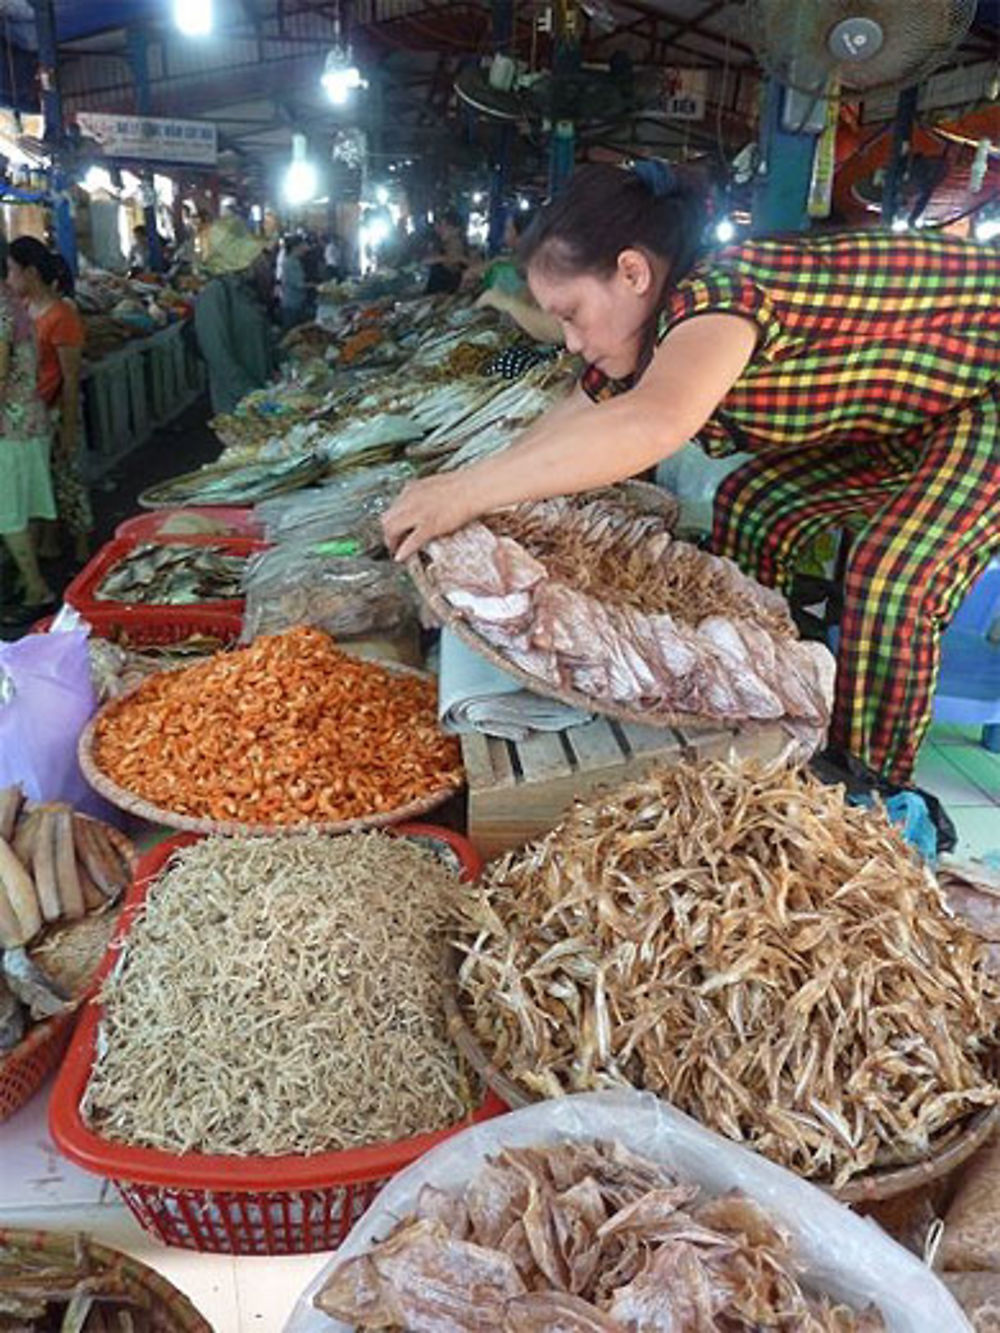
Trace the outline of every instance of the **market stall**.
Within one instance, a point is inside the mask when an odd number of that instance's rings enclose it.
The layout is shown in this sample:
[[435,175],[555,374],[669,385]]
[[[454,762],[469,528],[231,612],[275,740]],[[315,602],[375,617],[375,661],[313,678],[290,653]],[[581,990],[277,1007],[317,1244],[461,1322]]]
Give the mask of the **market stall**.
[[[0,1075],[8,1113],[0,1148],[51,1132],[68,1217],[105,1243],[136,1248],[193,1293],[219,1332],[232,1328],[232,1264],[283,1274],[301,1300],[288,1327],[302,1333],[357,1326],[626,1329],[677,1300],[730,1328],[762,1327],[779,1306],[809,1329],[923,1331],[913,1305],[933,1313],[935,1333],[969,1328],[931,1264],[943,1218],[938,1267],[978,1269],[953,1283],[965,1303],[994,1299],[993,1252],[983,1253],[984,1184],[994,1173],[1000,992],[994,968],[996,902],[975,867],[950,880],[915,850],[927,826],[899,827],[900,811],[854,805],[806,770],[829,722],[832,658],[799,636],[785,600],[679,534],[671,495],[639,483],[499,512],[432,544],[405,569],[389,558],[379,519],[407,482],[501,450],[575,382],[566,359],[545,359],[511,379],[498,372],[510,330],[466,301],[383,300],[378,306],[350,301],[291,340],[281,377],[214,420],[219,458],[157,487],[66,590],[68,614],[12,645],[0,663],[20,684],[18,708],[0,709],[1,782],[14,782],[9,735],[32,764],[0,800],[0,906],[10,1011]],[[91,395],[106,394],[101,439],[138,427],[138,388],[157,383],[166,403],[182,394],[183,327],[177,324],[111,352],[91,373]],[[56,975],[67,915],[101,934],[70,983]],[[76,699],[57,727],[37,729],[52,704],[49,655],[60,652]],[[71,1287],[104,1258],[97,1248],[69,1255]],[[428,1276],[441,1309],[420,1305]],[[30,1262],[0,1234],[20,1273]]]

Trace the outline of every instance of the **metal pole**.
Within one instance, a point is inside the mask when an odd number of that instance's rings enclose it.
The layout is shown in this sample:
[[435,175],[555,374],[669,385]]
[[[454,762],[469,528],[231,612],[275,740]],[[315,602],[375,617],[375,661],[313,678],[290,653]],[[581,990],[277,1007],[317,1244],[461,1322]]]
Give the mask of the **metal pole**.
[[761,160],[763,169],[754,186],[753,205],[753,230],[756,235],[787,231],[803,231],[809,228],[808,202],[817,134],[810,131],[789,130],[784,127],[782,113],[787,91],[777,80],[770,78],[766,86],[761,124]]
[[58,81],[57,41],[54,0],[33,0],[38,48],[39,77],[45,126],[44,137],[52,155],[51,184],[52,189],[54,229],[57,248],[75,275],[78,265],[76,235],[68,181],[62,161],[62,146],[64,138],[61,97]]
[[[492,165],[489,200],[488,252],[492,257],[502,249],[507,215],[507,194],[510,156],[513,136],[513,128],[505,123],[497,130],[495,138],[495,155]],[[514,9],[513,0],[492,0],[492,33],[495,52],[509,53],[513,44],[514,30]]]
[[[135,83],[137,108],[140,116],[149,116],[151,112],[151,99],[148,66],[148,34],[143,26],[137,25],[129,28],[127,34],[129,59]],[[144,221],[146,229],[150,268],[155,273],[161,273],[164,267],[162,247],[158,230],[154,174],[150,167],[142,167],[141,174]]]
[[881,217],[884,226],[891,227],[897,216],[902,185],[910,152],[910,143],[916,116],[918,96],[918,87],[911,87],[903,90],[899,96],[894,120],[889,160],[883,187],[882,212]]

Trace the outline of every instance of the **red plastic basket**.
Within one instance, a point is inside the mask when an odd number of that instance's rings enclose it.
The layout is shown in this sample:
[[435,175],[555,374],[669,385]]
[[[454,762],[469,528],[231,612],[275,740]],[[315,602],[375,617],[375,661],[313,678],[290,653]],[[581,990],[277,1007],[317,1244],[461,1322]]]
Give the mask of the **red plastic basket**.
[[[109,610],[132,613],[138,610],[156,616],[196,610],[242,608],[243,598],[187,604],[183,606],[146,604],[139,606],[107,599],[97,599],[95,593],[105,577],[132,551],[142,543],[133,538],[115,539],[106,543],[64,590],[64,601],[88,617],[92,611]],[[214,547],[230,555],[249,556],[267,548],[265,543],[257,539],[232,537],[164,536],[156,540],[156,545],[176,545],[198,547]]]
[[[118,603],[101,604],[85,612],[85,618],[94,636],[115,641],[125,640],[129,648],[159,647],[178,642],[195,635],[211,635],[228,644],[237,642],[242,629],[242,615],[238,609],[228,610],[212,608],[200,609],[181,607],[164,608],[128,607]],[[55,618],[48,617],[33,625],[33,632],[46,632]]]
[[72,1012],[55,1016],[36,1025],[20,1043],[0,1059],[0,1123],[12,1116],[34,1096],[49,1073],[58,1063],[68,1043],[78,1012],[75,1008]]
[[[110,1142],[85,1126],[79,1109],[94,1061],[101,1006],[97,998],[86,1005],[53,1091],[49,1114],[53,1139],[65,1156],[83,1168],[112,1179],[141,1226],[168,1246],[243,1255],[306,1253],[337,1248],[390,1177],[466,1125],[500,1115],[509,1108],[493,1093],[464,1121],[440,1131],[351,1150],[310,1155],[243,1158],[202,1154],[172,1154],[148,1148],[132,1148]],[[199,841],[198,835],[181,833],[143,856],[99,977],[103,980],[116,961],[118,949],[152,884],[175,849]],[[482,861],[467,839],[435,825],[404,824],[387,831],[392,835],[432,840],[456,857],[462,880],[473,880],[482,870]]]
[[[263,537],[263,526],[255,517],[253,508],[229,506],[192,506],[181,508],[153,511],[137,515],[120,523],[115,531],[114,538],[144,541],[155,540],[159,537],[164,526],[173,518],[181,514],[197,516],[225,526],[226,530],[222,535],[239,537],[258,538]],[[178,534],[163,534],[169,536],[183,536]]]

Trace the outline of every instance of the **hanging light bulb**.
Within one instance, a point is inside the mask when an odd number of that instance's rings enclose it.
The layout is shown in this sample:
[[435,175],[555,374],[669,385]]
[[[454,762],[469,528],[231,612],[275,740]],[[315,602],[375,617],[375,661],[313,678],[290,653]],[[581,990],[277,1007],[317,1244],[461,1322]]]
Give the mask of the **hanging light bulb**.
[[736,237],[736,229],[734,224],[729,218],[724,217],[717,224],[715,230],[716,239],[723,245],[729,244]]
[[306,158],[306,137],[301,134],[292,134],[292,160],[286,172],[283,185],[284,194],[287,202],[294,207],[309,203],[317,194],[317,174],[315,165]]
[[367,81],[362,78],[360,71],[352,61],[350,47],[344,47],[338,43],[327,55],[321,82],[330,100],[336,105],[344,105],[348,100],[351,93],[357,89],[367,87]]
[[174,0],[173,12],[175,25],[183,35],[193,37],[204,37],[211,33],[213,25],[213,7],[212,0]]

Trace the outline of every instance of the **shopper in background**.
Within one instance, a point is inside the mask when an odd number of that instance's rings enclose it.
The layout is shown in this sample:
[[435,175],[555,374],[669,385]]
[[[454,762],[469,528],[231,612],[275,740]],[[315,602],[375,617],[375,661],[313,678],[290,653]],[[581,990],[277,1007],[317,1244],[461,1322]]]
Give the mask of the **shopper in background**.
[[266,384],[277,366],[270,322],[259,292],[271,265],[262,240],[250,233],[241,221],[229,217],[214,224],[205,235],[204,269],[212,276],[200,294],[195,307],[194,325],[198,344],[208,368],[210,397],[214,413],[230,413],[245,394]]
[[300,234],[286,239],[285,255],[280,282],[280,299],[281,321],[284,330],[289,330],[308,319],[310,292],[303,261],[309,246],[308,238]]
[[344,276],[344,248],[336,233],[328,233],[325,238],[323,253],[324,269],[324,276],[327,281],[342,281]]
[[545,345],[560,346],[563,341],[562,327],[558,319],[541,309],[533,296],[516,258],[516,251],[521,237],[528,229],[534,215],[526,210],[516,209],[508,214],[505,226],[502,253],[491,261],[470,271],[473,277],[478,277],[484,289],[476,303],[481,308],[492,308],[508,317],[534,341]]
[[0,619],[3,626],[17,626],[43,615],[53,604],[53,594],[39,566],[31,525],[34,520],[55,520],[56,510],[50,472],[50,428],[47,410],[38,392],[36,351],[32,326],[27,311],[6,284],[6,262],[0,255],[0,535],[14,562],[21,580],[21,601],[4,612]]
[[127,261],[129,271],[133,273],[148,272],[150,267],[150,250],[148,232],[145,225],[139,224],[133,228],[132,237],[132,244]]
[[[58,294],[60,268],[54,255],[34,237],[20,237],[9,246],[9,282],[14,292],[24,300],[34,324],[38,363],[38,391],[52,414],[55,430],[52,454],[52,475],[59,520],[72,538],[74,559],[80,564],[88,559],[93,520],[88,490],[83,477],[81,451],[80,379],[85,330],[75,304]],[[42,554],[58,554],[58,550],[42,548]]]
[[444,294],[458,292],[464,272],[469,262],[469,255],[461,216],[455,209],[449,209],[433,225],[433,238],[429,254],[425,256],[424,262],[428,267],[428,276],[425,290],[426,294]]
[[1000,548],[1000,256],[986,247],[941,234],[861,232],[756,240],[704,255],[705,214],[697,194],[666,164],[645,162],[631,171],[609,166],[585,166],[543,212],[520,248],[534,297],[563,323],[567,348],[588,362],[578,390],[505,451],[460,471],[412,483],[383,518],[386,534],[399,559],[493,508],[607,485],[641,473],[697,436],[711,453],[747,450],[754,456],[725,479],[716,495],[712,545],[762,582],[789,592],[798,560],[819,533],[858,519],[845,576],[830,759],[841,769],[858,764],[890,784],[908,784],[932,714],[941,634],[973,583]]

